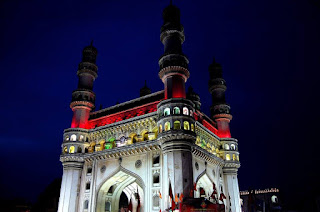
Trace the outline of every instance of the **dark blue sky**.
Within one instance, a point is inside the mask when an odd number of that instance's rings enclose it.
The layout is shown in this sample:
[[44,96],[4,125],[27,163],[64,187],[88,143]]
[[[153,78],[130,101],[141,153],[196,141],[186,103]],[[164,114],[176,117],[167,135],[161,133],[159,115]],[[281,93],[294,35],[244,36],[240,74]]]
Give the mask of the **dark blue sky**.
[[[38,194],[55,178],[62,176],[62,167],[59,160],[63,131],[70,126],[72,114],[69,104],[71,99],[71,93],[77,86],[77,66],[81,59],[82,49],[93,39],[94,45],[98,50],[98,77],[93,88],[97,96],[96,105],[110,106],[137,97],[145,79],[153,92],[163,89],[163,85],[158,76],[158,60],[163,52],[163,47],[159,39],[159,33],[162,22],[162,10],[170,2],[165,0],[141,1],[120,0],[104,1],[27,1],[5,0],[0,2],[0,64],[1,70],[0,87],[2,91],[0,109],[1,178],[0,185],[5,190],[4,194],[9,197],[20,196],[35,200]],[[223,67],[228,86],[227,99],[231,106],[234,118],[231,123],[232,136],[239,140],[241,167],[239,171],[239,179],[240,189],[278,187],[287,194],[304,194],[317,185],[320,177],[317,137],[319,117],[318,101],[319,95],[320,39],[320,8],[317,0],[282,0],[254,1],[247,0],[209,1],[175,0],[174,2],[181,10],[181,20],[185,28],[186,40],[184,44],[184,53],[189,57],[190,63],[189,69],[191,74],[187,84],[192,85],[201,98],[203,111],[208,114],[211,101],[208,89],[208,67],[214,57]]]

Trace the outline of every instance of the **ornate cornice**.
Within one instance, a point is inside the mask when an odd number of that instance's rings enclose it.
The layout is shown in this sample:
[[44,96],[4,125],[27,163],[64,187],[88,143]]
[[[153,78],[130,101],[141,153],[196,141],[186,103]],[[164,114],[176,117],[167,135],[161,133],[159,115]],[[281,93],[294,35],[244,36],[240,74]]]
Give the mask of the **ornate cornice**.
[[73,132],[77,132],[88,133],[88,129],[78,128],[68,128],[64,130],[64,133]]
[[223,114],[217,114],[212,117],[216,120],[218,120],[221,119],[219,120],[223,119],[229,122],[231,119],[232,121],[232,115],[225,113],[221,113]]
[[168,37],[172,36],[172,34],[178,34],[181,42],[182,44],[185,40],[184,30],[182,26],[182,24],[180,30],[174,29],[170,29],[163,31],[160,35],[160,39],[163,44],[165,43]]
[[94,104],[88,101],[73,101],[72,103],[71,101],[70,108],[72,109],[76,107],[82,107],[90,109],[94,108]]
[[199,133],[206,134],[207,137],[211,136],[215,139],[214,140],[219,142],[222,139],[215,134],[202,125],[199,121],[196,121],[195,124],[196,128],[195,129],[197,134]]
[[169,141],[178,140],[183,140],[183,141],[187,140],[195,141],[196,137],[195,133],[191,131],[181,130],[169,130],[171,131],[166,131],[159,134],[158,136],[158,140],[161,144],[162,143]]
[[92,129],[89,130],[90,135],[88,136],[92,138],[92,139],[98,137],[102,137],[106,135],[110,135],[118,131],[124,132],[125,131],[131,132],[132,131],[136,131],[139,126],[144,126],[148,124],[151,126],[156,126],[156,120],[157,112],[153,112],[147,114],[135,117],[121,121],[106,125]]
[[[163,82],[165,82],[165,78],[172,75],[180,75],[184,78],[185,82],[186,82],[190,75],[189,70],[181,66],[168,66],[164,68],[162,68],[159,72],[159,78],[162,79]],[[159,60],[159,65],[165,57],[165,56]],[[179,55],[179,56],[183,57],[188,61],[186,58],[186,57]]]
[[159,142],[156,140],[153,141],[139,142],[131,145],[123,146],[119,148],[110,149],[96,152],[92,153],[87,153],[83,155],[84,160],[89,162],[95,160],[95,159],[100,160],[111,158],[119,158],[119,157],[132,155],[144,153],[150,151],[158,150],[160,149]]
[[225,161],[224,167],[222,168],[228,168],[226,169],[231,168],[236,168],[236,169],[240,168],[240,162],[236,161]]
[[219,165],[217,166],[223,167],[225,162],[225,161],[220,158],[219,158],[213,154],[212,154],[207,151],[196,145],[193,145],[192,148],[192,152],[194,156],[211,163],[214,164]]
[[69,154],[63,155],[60,156],[60,160],[62,163],[69,162],[84,162],[84,157],[83,159],[84,154],[82,153],[77,153],[73,154]]

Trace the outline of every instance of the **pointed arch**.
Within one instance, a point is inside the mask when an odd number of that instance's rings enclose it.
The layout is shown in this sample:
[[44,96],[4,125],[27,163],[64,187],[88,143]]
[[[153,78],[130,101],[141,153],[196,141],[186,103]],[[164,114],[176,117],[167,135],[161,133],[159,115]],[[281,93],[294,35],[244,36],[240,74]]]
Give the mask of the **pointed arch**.
[[[140,188],[138,192],[141,198],[142,207],[144,207],[145,184],[141,177],[138,175],[125,168],[120,165],[120,166],[107,176],[103,182],[101,182],[97,188],[95,196],[96,196],[96,206],[95,211],[100,212],[104,211],[103,209],[105,205],[105,201],[104,197],[105,193],[110,187],[114,185],[114,180],[120,181],[120,185],[119,183],[114,189],[113,196],[114,200],[111,207],[115,209],[111,209],[113,210],[117,210],[117,199],[119,199],[122,192],[126,193],[125,194],[130,196],[130,191],[128,194],[128,192],[132,186],[139,186],[136,188]],[[133,194],[131,191],[131,195]]]
[[[206,169],[197,177],[196,182],[196,186],[200,188],[200,187],[204,189],[206,195],[210,194],[209,195],[213,192],[213,188],[214,180],[212,180],[210,176],[206,173]],[[196,189],[198,190],[196,194],[197,197],[200,197],[200,189]]]

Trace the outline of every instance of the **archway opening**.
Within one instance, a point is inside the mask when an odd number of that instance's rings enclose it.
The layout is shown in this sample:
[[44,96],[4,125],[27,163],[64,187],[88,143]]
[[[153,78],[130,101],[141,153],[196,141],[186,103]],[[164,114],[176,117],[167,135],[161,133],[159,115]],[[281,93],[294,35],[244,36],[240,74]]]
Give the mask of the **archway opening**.
[[129,202],[128,198],[124,192],[122,192],[120,196],[119,205],[120,212],[121,211],[128,211]]
[[205,197],[207,198],[212,194],[213,190],[213,184],[212,182],[207,175],[208,174],[205,174],[199,178],[196,184],[197,192],[196,190],[195,196],[196,198]]
[[116,211],[129,211],[128,209],[133,212],[139,211],[143,212],[144,198],[144,194],[140,180],[133,176],[123,171],[119,171],[114,175],[107,180],[101,187],[98,193],[97,204],[97,212]]

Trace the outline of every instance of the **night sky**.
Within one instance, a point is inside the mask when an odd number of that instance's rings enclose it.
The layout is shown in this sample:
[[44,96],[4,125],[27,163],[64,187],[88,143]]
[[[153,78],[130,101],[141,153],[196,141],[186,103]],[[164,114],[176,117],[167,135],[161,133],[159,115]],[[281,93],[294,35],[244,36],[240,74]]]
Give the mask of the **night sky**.
[[[130,0],[80,1],[30,1],[2,0],[0,4],[0,62],[1,76],[0,81],[1,97],[0,112],[1,175],[0,186],[2,190],[1,195],[8,197],[22,197],[35,201],[40,192],[54,179],[62,176],[62,166],[59,160],[64,129],[70,127],[72,112],[69,107],[72,91],[76,89],[78,79],[76,75],[78,64],[81,60],[82,49],[93,41],[94,46],[98,49],[98,77],[94,85],[97,108],[101,104],[106,107],[138,97],[145,80],[153,92],[163,90],[163,85],[158,76],[158,60],[163,52],[163,46],[159,39],[163,8],[169,4],[169,0],[135,1]],[[287,197],[300,198],[319,185],[320,174],[319,139],[319,116],[320,18],[320,4],[318,0],[282,0],[254,1],[246,0],[208,1],[174,0],[173,3],[181,9],[181,21],[185,29],[186,41],[183,46],[184,52],[190,60],[189,68],[191,75],[186,86],[192,85],[201,98],[202,110],[209,115],[211,99],[208,89],[208,67],[213,57],[222,64],[227,85],[227,102],[231,105],[233,117],[231,124],[231,135],[239,140],[240,161],[239,178],[240,189],[278,187]]]

